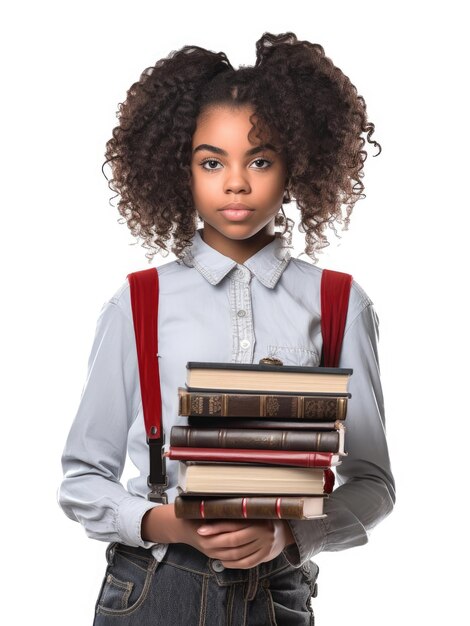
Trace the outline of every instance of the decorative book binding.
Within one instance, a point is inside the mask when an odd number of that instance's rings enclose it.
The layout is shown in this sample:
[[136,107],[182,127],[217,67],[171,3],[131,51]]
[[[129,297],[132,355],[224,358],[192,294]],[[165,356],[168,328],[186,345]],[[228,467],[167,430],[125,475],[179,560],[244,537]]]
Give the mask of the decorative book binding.
[[244,394],[212,392],[197,392],[178,387],[179,405],[179,415],[194,416],[254,418],[252,417],[286,418],[327,421],[343,420],[346,418],[348,394],[332,397],[332,394],[316,395],[269,394],[244,393]]

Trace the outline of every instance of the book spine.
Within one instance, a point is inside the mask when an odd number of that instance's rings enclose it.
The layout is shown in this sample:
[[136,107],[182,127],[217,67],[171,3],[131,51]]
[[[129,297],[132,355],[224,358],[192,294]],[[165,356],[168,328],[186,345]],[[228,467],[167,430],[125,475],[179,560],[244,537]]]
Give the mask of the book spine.
[[[286,496],[276,497],[263,497],[211,498],[187,497],[177,496],[174,502],[176,518],[189,519],[304,519],[304,499],[299,497],[290,497]],[[323,500],[322,495],[318,498]]]
[[[267,428],[272,429],[299,430],[305,432],[309,430],[320,430],[325,431],[338,430],[343,427],[343,422],[339,420],[332,422],[319,422],[299,420],[268,420],[232,418],[223,418],[223,424],[224,428],[237,428],[242,429],[249,428],[262,429]],[[215,428],[219,429],[221,425],[220,419],[207,417],[200,417],[188,416],[188,424],[193,427],[206,428]]]
[[263,417],[270,418],[290,418],[320,421],[332,421],[345,419],[347,408],[347,397],[315,396],[310,396],[291,394],[283,394],[275,395],[269,394],[200,392],[188,391],[183,388],[179,388],[179,415],[192,416],[257,418]]
[[321,468],[330,467],[337,464],[337,460],[333,458],[333,454],[328,452],[288,451],[245,449],[215,448],[208,448],[170,447],[169,451],[165,453],[166,457],[172,460],[185,461],[208,461],[234,463],[238,462],[243,463],[261,463],[269,465],[282,465],[313,468]]
[[198,428],[183,426],[172,426],[169,445],[179,447],[268,449],[279,450],[304,450],[322,452],[339,452],[339,431],[314,431],[308,432],[302,431],[274,429],[256,429]]
[[328,468],[324,470],[324,486],[323,491],[325,494],[329,494],[333,491],[335,483],[335,475],[333,471],[329,468]]

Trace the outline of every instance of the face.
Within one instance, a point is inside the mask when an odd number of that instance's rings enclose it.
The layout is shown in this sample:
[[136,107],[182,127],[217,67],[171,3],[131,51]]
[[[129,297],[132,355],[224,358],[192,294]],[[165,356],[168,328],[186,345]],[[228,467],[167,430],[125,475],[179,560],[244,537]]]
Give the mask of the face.
[[257,242],[265,246],[274,236],[274,219],[282,204],[287,175],[284,159],[272,144],[263,144],[262,140],[252,143],[247,139],[252,126],[249,118],[253,111],[248,105],[238,109],[222,105],[211,107],[201,113],[192,141],[192,192],[195,207],[204,222],[203,236],[205,241],[225,254],[225,250],[241,249]]

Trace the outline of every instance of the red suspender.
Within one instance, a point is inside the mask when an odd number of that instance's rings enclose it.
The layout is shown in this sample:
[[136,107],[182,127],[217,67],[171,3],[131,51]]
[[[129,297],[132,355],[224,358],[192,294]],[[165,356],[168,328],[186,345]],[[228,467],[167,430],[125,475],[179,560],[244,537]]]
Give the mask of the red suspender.
[[150,470],[148,480],[148,484],[151,489],[149,500],[166,503],[167,499],[163,488],[167,486],[165,459],[162,455],[162,447],[164,443],[164,435],[162,421],[162,407],[158,355],[158,309],[159,293],[158,272],[156,268],[136,272],[128,275],[129,282],[138,361],[141,392],[146,434],[149,446],[150,462]]
[[324,269],[322,273],[321,288],[321,326],[323,342],[323,346],[321,366],[326,367],[338,367],[347,315],[350,291],[352,283],[352,276],[348,274]]
[[[147,440],[149,445],[150,465],[148,484],[151,489],[148,497],[151,501],[167,503],[165,488],[168,484],[166,474],[165,459],[162,455],[162,447],[165,441],[162,420],[162,407],[158,355],[158,311],[159,291],[158,272],[156,268],[131,273],[127,277],[129,282],[137,352],[142,402]],[[338,367],[348,307],[352,276],[344,273],[323,269],[321,284],[321,323],[323,346],[321,365],[325,367]]]

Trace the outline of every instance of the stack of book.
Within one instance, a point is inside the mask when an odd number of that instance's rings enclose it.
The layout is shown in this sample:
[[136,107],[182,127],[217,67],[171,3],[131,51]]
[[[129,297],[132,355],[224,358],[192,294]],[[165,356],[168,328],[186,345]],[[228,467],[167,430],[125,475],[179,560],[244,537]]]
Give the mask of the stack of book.
[[175,500],[175,515],[180,518],[203,519],[256,519],[309,519],[324,516],[323,502],[334,486],[333,467],[339,464],[345,453],[345,421],[349,394],[347,390],[351,369],[255,364],[188,362],[186,387],[178,387],[179,415],[188,416],[188,426],[172,426],[169,449],[165,454],[168,458],[179,461],[178,494]]

